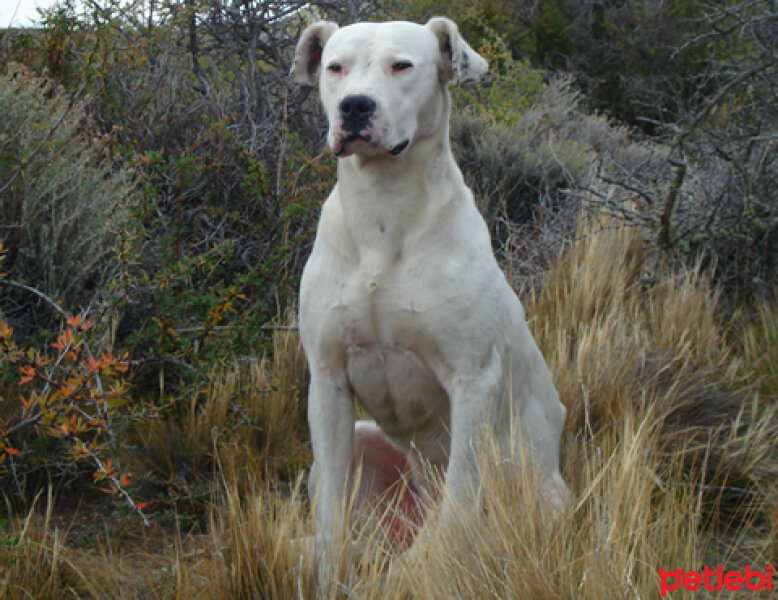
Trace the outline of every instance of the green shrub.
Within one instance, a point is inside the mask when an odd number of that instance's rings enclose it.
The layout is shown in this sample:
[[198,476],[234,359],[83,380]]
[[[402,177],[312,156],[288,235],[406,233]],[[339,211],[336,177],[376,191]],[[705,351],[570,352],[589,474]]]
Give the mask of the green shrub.
[[[137,357],[152,363],[169,360],[212,372],[216,364],[259,351],[270,339],[263,327],[294,300],[307,249],[312,241],[319,207],[334,179],[334,160],[329,156],[309,156],[294,135],[287,134],[285,155],[278,161],[276,175],[269,175],[264,162],[248,152],[245,146],[218,128],[205,148],[189,148],[177,156],[148,153],[142,158],[143,172],[141,179],[147,191],[138,220],[146,234],[145,243],[132,248],[134,267],[128,278],[122,329],[131,334],[124,342],[131,344]],[[164,201],[169,185],[183,191],[175,204]],[[182,374],[195,374],[196,369],[186,369]]]

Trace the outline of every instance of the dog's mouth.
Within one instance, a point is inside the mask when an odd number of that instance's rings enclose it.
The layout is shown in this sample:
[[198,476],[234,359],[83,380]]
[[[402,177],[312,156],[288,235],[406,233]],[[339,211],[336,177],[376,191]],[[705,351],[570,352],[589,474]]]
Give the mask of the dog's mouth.
[[409,144],[409,140],[405,140],[391,149],[389,153],[393,156],[396,156],[403,152],[407,147]]
[[339,149],[335,153],[337,157],[343,155],[346,150],[346,146],[351,144],[357,141],[361,141],[367,143],[365,144],[370,144],[372,140],[372,136],[368,134],[363,135],[358,133],[352,133],[340,139]]
[[[339,157],[345,155],[348,147],[349,146],[356,142],[363,142],[369,146],[376,146],[377,144],[370,134],[351,133],[343,137],[342,137],[334,154]],[[411,140],[406,140],[387,150],[391,156],[397,156],[403,152],[408,146]]]

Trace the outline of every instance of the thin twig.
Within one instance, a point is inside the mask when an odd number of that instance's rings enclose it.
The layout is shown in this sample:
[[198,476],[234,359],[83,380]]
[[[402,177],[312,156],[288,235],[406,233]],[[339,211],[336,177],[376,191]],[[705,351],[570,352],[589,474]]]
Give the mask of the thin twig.
[[125,500],[131,507],[142,519],[144,526],[150,527],[150,524],[147,518],[143,512],[135,503],[119,481],[110,473],[106,470],[99,458],[90,451],[82,443],[82,446],[89,455],[94,461],[101,472],[105,474],[114,485],[118,492],[123,496]]
[[263,325],[259,328],[262,330],[283,331],[298,331],[300,327],[296,326],[285,326],[267,325]]
[[[248,325],[237,325],[235,326],[193,327],[174,329],[177,334],[184,334],[208,332],[219,333],[248,329]],[[265,331],[298,331],[298,326],[285,326],[265,324],[259,327],[260,330]]]
[[46,301],[56,310],[68,320],[71,316],[55,302],[55,301],[45,294],[34,288],[11,280],[4,280],[3,283],[32,293],[38,296],[42,299]]

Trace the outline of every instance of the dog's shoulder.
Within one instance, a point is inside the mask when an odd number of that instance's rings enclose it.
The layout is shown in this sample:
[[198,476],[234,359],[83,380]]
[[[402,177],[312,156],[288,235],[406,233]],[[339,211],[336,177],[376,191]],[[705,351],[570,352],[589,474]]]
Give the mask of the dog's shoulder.
[[[339,199],[336,187],[322,204],[311,258],[315,263],[322,259],[327,271],[333,269],[343,262],[351,262],[357,253],[351,236],[348,231],[345,220],[343,207]],[[310,268],[306,267],[306,270],[312,270],[314,266]]]

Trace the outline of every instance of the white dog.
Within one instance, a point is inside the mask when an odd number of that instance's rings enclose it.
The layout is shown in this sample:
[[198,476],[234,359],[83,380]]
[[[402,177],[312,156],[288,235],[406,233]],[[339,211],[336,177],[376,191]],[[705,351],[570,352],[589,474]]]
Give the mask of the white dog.
[[[478,79],[487,71],[487,62],[467,45],[450,19],[434,18],[424,26],[406,22],[364,23],[341,27],[326,21],[308,26],[298,43],[291,76],[302,85],[320,83],[321,99],[329,121],[328,145],[338,157],[338,181],[324,205],[313,250],[301,280],[299,326],[311,373],[308,414],[314,458],[309,491],[317,496],[315,548],[321,572],[335,534],[343,532],[342,504],[359,459],[362,466],[360,500],[386,492],[409,467],[408,486],[413,493],[424,487],[428,464],[444,473],[446,490],[438,513],[441,524],[451,520],[452,499],[476,507],[479,484],[475,453],[479,436],[497,440],[503,458],[526,457],[540,475],[543,497],[561,500],[567,492],[559,470],[559,446],[565,415],[546,365],[528,329],[520,303],[494,259],[489,233],[449,149],[449,84]],[[354,395],[376,421],[355,423]],[[418,523],[411,494],[403,510]]]

